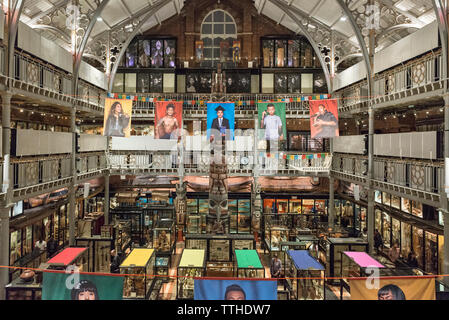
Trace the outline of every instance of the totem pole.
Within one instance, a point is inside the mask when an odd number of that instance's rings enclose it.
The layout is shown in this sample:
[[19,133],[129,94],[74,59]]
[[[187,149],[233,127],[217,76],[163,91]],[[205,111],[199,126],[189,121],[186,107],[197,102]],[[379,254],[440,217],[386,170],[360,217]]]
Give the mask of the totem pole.
[[177,225],[184,225],[185,223],[186,208],[187,206],[186,202],[187,182],[185,181],[178,184],[176,186],[176,197],[174,201],[176,213],[176,217]]
[[218,234],[225,234],[229,232],[228,227],[229,214],[228,211],[228,190],[227,171],[226,158],[222,152],[216,153],[212,152],[210,165],[209,188],[209,213],[207,216],[207,233]]

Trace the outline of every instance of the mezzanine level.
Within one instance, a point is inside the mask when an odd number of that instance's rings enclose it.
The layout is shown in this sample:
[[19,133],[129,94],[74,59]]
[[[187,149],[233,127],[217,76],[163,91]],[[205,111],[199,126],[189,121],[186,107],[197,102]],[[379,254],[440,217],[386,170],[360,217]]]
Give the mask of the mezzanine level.
[[104,111],[104,103],[106,96],[106,92],[82,80],[79,80],[78,89],[78,95],[76,98],[72,91],[72,75],[38,59],[17,50],[14,55],[14,65],[13,78],[9,79],[5,73],[4,67],[5,55],[4,47],[0,47],[0,85],[5,86],[10,79],[12,84],[11,91],[16,99],[41,104],[71,108],[75,105],[78,110],[98,115],[102,115]]
[[[420,102],[427,102],[429,98],[438,99],[442,99],[448,79],[442,79],[443,70],[442,55],[441,51],[437,51],[428,54],[375,75],[374,88],[374,109],[380,109],[393,106],[408,105]],[[365,79],[338,91],[333,96],[339,100],[339,112],[341,116],[368,111],[368,87],[367,80]]]

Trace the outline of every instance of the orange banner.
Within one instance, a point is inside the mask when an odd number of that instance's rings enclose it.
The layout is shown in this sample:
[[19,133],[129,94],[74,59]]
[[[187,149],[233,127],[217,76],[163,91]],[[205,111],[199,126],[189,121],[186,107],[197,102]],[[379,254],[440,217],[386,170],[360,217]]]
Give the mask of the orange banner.
[[180,134],[181,130],[183,109],[182,102],[167,101],[161,102],[156,102],[155,119],[155,130],[154,135],[155,139],[177,139]]
[[329,138],[339,136],[338,115],[338,103],[336,99],[329,99],[325,100],[313,100],[309,101],[310,115],[311,138]]
[[377,287],[373,282],[376,280],[349,280],[351,300],[436,300],[435,285],[435,278],[409,278],[407,279],[381,279]]

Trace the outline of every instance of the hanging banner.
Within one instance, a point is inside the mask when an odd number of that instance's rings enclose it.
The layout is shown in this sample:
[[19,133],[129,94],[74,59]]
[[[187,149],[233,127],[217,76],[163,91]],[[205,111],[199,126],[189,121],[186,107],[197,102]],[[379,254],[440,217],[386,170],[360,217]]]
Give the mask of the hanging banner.
[[56,273],[44,272],[43,277],[42,296],[42,300],[122,300],[123,290],[123,277],[117,276],[104,276],[81,274],[74,274]]
[[329,138],[339,136],[338,117],[338,104],[336,99],[332,99],[328,100],[315,100],[309,101],[310,115],[311,139],[319,138]]
[[234,140],[234,130],[235,104],[230,102],[222,102],[224,103],[217,102],[209,103],[207,105],[207,137],[209,140],[212,136],[214,140],[221,136],[227,140]]
[[277,281],[267,280],[255,281],[257,280],[194,280],[194,300],[277,300]]
[[261,140],[269,141],[269,146],[267,143],[267,149],[273,150],[278,150],[278,145],[279,141],[286,139],[286,132],[287,134],[286,125],[286,102],[257,102],[258,117],[259,131],[259,135],[258,139]]
[[435,278],[416,278],[398,279],[380,279],[378,285],[375,285],[376,279],[371,280],[349,280],[351,300],[436,300],[435,287]]
[[122,99],[111,99],[107,98],[105,101],[105,105],[104,124],[103,131],[105,136],[128,137],[130,136],[131,123],[132,107],[132,100]]
[[233,55],[233,62],[236,63],[240,63],[241,57],[241,53],[240,55],[241,49],[241,42],[239,41],[233,41],[233,51],[232,49]]
[[195,53],[196,61],[199,62],[203,61],[204,47],[204,42],[202,41],[195,41]]
[[166,102],[158,101],[155,105],[155,120],[154,135],[155,139],[177,139],[181,131],[182,121],[182,115],[183,111],[182,102]]

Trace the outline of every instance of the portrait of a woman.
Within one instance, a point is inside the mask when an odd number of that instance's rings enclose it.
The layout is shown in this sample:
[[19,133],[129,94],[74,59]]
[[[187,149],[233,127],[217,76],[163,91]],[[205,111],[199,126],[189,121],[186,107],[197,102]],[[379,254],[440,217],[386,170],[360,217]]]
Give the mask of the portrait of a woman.
[[113,136],[124,137],[125,133],[124,131],[130,123],[130,116],[124,113],[123,108],[120,102],[116,101],[112,105],[107,119],[105,125],[105,131],[104,136]]

